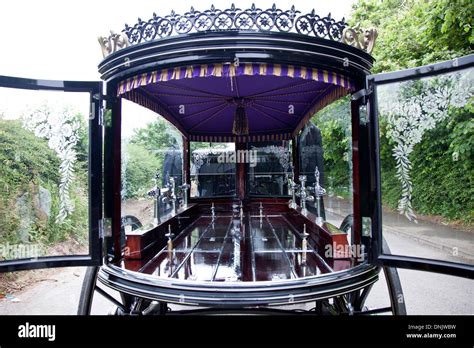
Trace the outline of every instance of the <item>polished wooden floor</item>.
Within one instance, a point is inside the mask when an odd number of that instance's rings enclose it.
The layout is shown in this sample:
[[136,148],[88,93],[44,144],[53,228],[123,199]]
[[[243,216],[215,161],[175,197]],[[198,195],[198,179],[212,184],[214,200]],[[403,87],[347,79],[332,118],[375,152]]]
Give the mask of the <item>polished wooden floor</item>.
[[331,268],[321,255],[316,252],[308,243],[303,243],[303,237],[291,224],[283,214],[267,215],[247,215],[242,219],[238,216],[220,215],[213,219],[209,216],[200,217],[152,258],[138,271],[160,277],[202,281],[272,281],[284,279],[292,279],[332,272]]

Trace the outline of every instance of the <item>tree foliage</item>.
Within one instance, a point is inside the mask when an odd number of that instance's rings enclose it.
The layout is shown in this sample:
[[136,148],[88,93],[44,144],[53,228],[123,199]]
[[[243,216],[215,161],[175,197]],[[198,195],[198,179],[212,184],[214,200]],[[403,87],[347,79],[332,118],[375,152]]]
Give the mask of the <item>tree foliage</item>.
[[326,180],[326,189],[339,195],[347,197],[351,195],[351,180],[352,180],[350,163],[351,159],[351,117],[349,103],[349,98],[345,97],[321,110],[316,116],[312,118],[312,122],[321,130],[323,150],[324,169]]
[[136,199],[145,197],[147,193],[155,184],[154,178],[157,173],[163,178],[163,165],[166,154],[171,150],[182,150],[182,136],[177,129],[161,117],[157,117],[155,121],[149,123],[145,126],[134,131],[128,142],[124,142],[122,157],[122,199]]
[[146,127],[136,130],[130,141],[132,143],[141,145],[148,150],[153,152],[159,150],[176,149],[180,147],[181,137],[179,133],[175,128],[162,118],[158,118],[153,122],[149,123]]
[[375,27],[379,33],[373,53],[376,62],[372,71],[376,73],[414,67],[431,63],[450,59],[471,53],[474,48],[474,2],[470,0],[438,0],[434,1],[418,0],[359,0],[353,6],[350,22],[353,25],[360,23],[362,28]]
[[129,143],[124,147],[125,156],[122,160],[124,167],[124,175],[122,178],[122,199],[145,197],[147,193],[155,184],[153,180],[158,169],[158,171],[162,168],[163,160],[163,156],[159,155],[155,155],[144,146],[136,143]]
[[[474,2],[462,0],[439,0],[435,1],[413,0],[358,0],[354,5],[350,21],[351,26],[359,23],[362,28],[374,27],[379,31],[373,54],[376,60],[372,73],[376,73],[404,69],[451,59],[472,53],[474,45]],[[411,177],[413,185],[413,208],[417,214],[441,215],[446,218],[460,220],[469,223],[474,222],[474,182],[474,121],[473,114],[474,108],[471,100],[465,107],[450,107],[449,117],[434,128],[423,134],[421,141],[415,146],[410,156],[412,164]],[[343,134],[347,126],[342,121],[347,112],[349,100],[344,98],[322,110],[313,119],[322,132],[325,152],[325,170],[329,173],[343,174],[347,164],[343,155],[346,150]],[[386,133],[391,129],[385,117],[379,118],[382,197],[383,203],[393,209],[397,208],[402,192],[400,182],[397,176],[397,163],[393,154],[394,143]],[[406,89],[407,97],[418,95],[421,91]],[[414,83],[413,87],[419,87],[420,83]]]

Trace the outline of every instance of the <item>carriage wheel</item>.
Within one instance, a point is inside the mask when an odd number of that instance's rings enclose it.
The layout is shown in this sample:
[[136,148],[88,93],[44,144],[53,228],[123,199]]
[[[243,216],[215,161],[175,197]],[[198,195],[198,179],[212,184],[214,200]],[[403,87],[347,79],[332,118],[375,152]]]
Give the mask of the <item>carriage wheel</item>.
[[[407,315],[406,309],[405,300],[397,268],[391,267],[383,267],[389,293],[391,303],[392,311],[393,315]],[[390,250],[387,243],[385,239],[383,239],[383,249],[390,253]]]
[[[94,298],[94,296],[97,292],[103,296],[115,305],[113,308],[113,313],[108,314],[123,314],[129,312],[123,304],[118,301],[109,294],[97,286],[97,277],[100,267],[88,267],[84,277],[79,302],[77,314],[80,315],[90,315]],[[123,302],[126,303],[125,299],[123,297]]]
[[113,304],[112,310],[108,313],[115,315],[139,314],[150,305],[150,301],[121,293],[120,294],[122,302],[119,301],[112,296],[97,285],[97,278],[100,267],[88,267],[83,282],[79,302],[77,314],[80,315],[90,315],[95,294],[98,293],[104,297]]
[[[342,308],[349,303],[355,314],[371,314],[386,313],[390,312],[394,315],[407,315],[405,301],[401,284],[397,268],[391,267],[382,267],[382,268],[386,281],[390,299],[390,307],[378,308],[364,311],[364,304],[372,288],[372,284],[358,292],[347,295],[345,300],[348,303],[344,303],[344,300],[338,300],[337,303]],[[341,223],[340,230],[351,234],[351,242],[353,239],[353,215],[349,214]],[[390,250],[385,239],[383,239],[383,249],[390,253]]]
[[99,267],[88,267],[85,274],[81,290],[77,314],[80,315],[90,315],[94,295],[96,286],[97,278]]
[[121,229],[123,234],[124,230],[125,226],[131,225],[132,231],[136,229],[138,229],[142,227],[142,224],[140,220],[136,217],[132,215],[126,215],[122,217]]

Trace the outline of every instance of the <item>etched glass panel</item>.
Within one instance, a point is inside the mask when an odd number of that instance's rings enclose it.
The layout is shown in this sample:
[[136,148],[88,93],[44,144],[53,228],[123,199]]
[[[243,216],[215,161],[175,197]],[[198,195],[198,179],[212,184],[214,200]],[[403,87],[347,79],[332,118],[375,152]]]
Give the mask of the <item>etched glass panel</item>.
[[89,150],[88,125],[90,110],[90,94],[74,92],[37,91],[8,88],[0,88],[0,261],[62,255],[89,255],[89,227],[88,208],[89,204],[88,181],[88,168]]
[[382,220],[384,235],[393,254],[423,257],[434,259],[473,264],[474,260],[473,212],[474,208],[474,157],[473,84],[474,72],[473,68],[407,81],[377,85],[377,95],[379,120],[383,216]]

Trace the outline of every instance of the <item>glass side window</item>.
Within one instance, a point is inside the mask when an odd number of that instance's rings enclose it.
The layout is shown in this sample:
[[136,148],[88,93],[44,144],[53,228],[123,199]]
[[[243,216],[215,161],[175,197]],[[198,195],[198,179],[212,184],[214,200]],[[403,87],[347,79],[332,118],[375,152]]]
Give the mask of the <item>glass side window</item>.
[[215,143],[193,142],[190,145],[191,157],[190,155],[191,167],[190,173],[191,181],[191,189],[190,196],[194,198],[199,197],[235,196],[236,192],[236,156],[234,143]]
[[352,193],[353,182],[352,173],[352,136],[350,102],[346,97],[326,107],[317,113],[305,127],[298,137],[300,157],[300,175],[306,176],[306,186],[313,197],[307,204],[308,210],[318,215],[325,221],[345,231],[350,233],[353,210]]
[[388,243],[391,254],[420,257],[461,263],[474,264],[474,122],[474,68],[462,70],[398,82],[387,82],[376,86],[380,143],[380,160],[382,203],[382,225],[383,235]]
[[[151,111],[126,100],[122,100],[121,161],[122,171],[121,175],[122,225],[124,229],[133,230],[139,228],[148,229],[154,226],[172,210],[172,202],[164,196],[179,198],[179,187],[182,183],[182,136],[176,128],[160,116]],[[175,191],[171,192],[173,186]]]
[[273,142],[250,143],[248,147],[248,174],[249,194],[256,196],[285,196],[289,195],[288,180],[288,176],[291,175],[291,156],[290,143],[287,141]]
[[0,261],[62,255],[87,255],[89,251],[89,220],[88,216],[89,196],[88,170],[89,152],[88,128],[90,108],[90,93],[77,92],[37,91],[0,87]]

